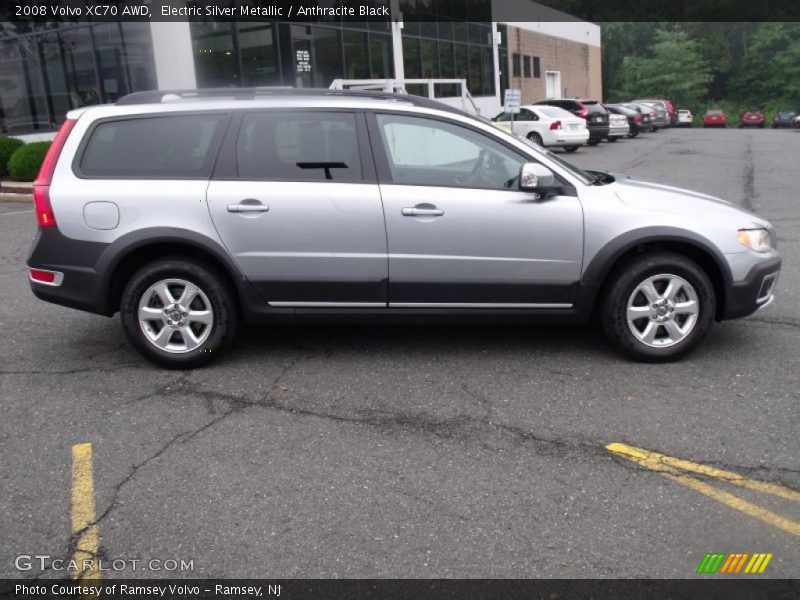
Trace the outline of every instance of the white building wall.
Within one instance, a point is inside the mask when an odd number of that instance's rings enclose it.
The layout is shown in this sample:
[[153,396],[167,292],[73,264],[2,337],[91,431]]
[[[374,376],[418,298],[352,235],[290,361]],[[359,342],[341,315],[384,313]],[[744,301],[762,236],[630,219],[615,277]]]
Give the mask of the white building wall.
[[158,89],[162,90],[177,89],[193,89],[197,88],[189,21],[185,22],[154,22],[150,24]]

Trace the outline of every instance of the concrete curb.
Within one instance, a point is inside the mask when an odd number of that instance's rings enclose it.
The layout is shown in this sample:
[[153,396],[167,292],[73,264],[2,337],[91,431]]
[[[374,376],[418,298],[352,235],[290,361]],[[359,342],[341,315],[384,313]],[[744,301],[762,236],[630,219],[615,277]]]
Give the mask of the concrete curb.
[[25,193],[7,192],[5,193],[0,193],[0,203],[33,202],[33,197],[31,193]]

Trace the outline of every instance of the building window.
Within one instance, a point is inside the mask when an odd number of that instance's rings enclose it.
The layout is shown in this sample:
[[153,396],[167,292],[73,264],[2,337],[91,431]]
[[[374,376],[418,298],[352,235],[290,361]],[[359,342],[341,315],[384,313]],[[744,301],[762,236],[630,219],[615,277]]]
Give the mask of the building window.
[[512,77],[521,77],[521,59],[520,54],[514,53],[512,56]]
[[533,58],[533,77],[536,78],[541,78],[540,57],[536,56],[535,56]]
[[18,135],[35,132],[53,131],[59,127],[69,110],[82,106],[114,101],[129,92],[155,88],[155,69],[148,23],[124,23],[81,24],[45,23],[38,25],[35,33],[21,33],[32,30],[20,27],[12,28],[5,24],[0,29],[6,37],[0,45],[0,81],[2,85],[0,96],[0,130],[5,134]]
[[523,56],[523,71],[524,77],[529,78],[531,77],[531,56]]

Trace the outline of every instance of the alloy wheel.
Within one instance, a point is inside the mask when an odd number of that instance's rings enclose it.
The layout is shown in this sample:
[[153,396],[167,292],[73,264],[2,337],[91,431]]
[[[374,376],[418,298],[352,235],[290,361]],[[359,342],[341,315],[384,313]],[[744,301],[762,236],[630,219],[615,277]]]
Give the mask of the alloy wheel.
[[672,346],[682,341],[691,333],[698,321],[700,306],[696,290],[688,281],[674,274],[657,274],[649,277],[637,285],[629,298],[626,309],[626,317],[629,329],[638,341],[650,347],[661,348]]
[[161,280],[151,285],[143,294],[139,302],[137,315],[140,328],[149,342],[161,350],[172,353],[187,353],[195,349],[207,340],[213,328],[214,317],[211,303],[205,293],[196,285],[186,280],[174,278]]

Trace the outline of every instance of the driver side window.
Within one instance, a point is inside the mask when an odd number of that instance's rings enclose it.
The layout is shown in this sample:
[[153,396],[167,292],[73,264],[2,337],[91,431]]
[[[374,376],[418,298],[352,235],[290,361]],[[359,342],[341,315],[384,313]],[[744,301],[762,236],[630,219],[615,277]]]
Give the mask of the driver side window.
[[465,127],[433,119],[400,115],[378,114],[376,116],[392,179],[397,184],[498,189],[516,188],[519,168],[526,160],[489,137]]

